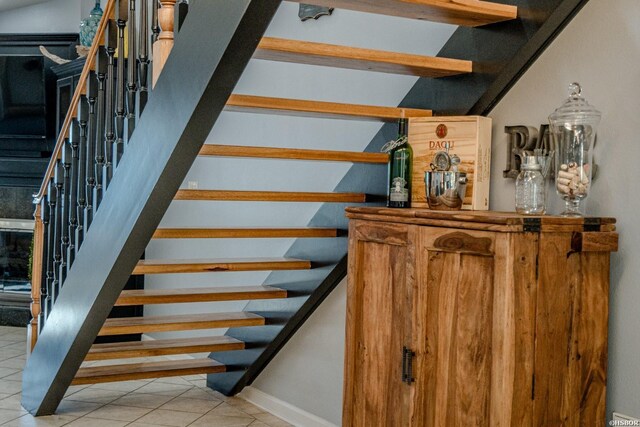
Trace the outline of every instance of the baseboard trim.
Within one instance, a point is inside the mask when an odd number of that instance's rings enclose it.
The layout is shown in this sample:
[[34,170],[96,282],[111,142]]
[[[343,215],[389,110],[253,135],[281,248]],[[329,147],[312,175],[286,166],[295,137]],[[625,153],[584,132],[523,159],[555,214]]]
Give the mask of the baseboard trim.
[[315,415],[253,387],[249,386],[243,389],[237,396],[292,424],[298,427],[337,427],[337,426]]

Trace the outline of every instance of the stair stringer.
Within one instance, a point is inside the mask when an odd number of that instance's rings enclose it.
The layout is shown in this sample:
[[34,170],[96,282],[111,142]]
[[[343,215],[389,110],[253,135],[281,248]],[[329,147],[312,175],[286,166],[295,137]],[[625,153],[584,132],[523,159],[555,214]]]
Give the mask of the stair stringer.
[[194,3],[190,14],[176,38],[174,47],[109,186],[59,295],[34,348],[27,361],[23,376],[22,406],[34,415],[48,415],[54,413],[158,225],[216,121],[278,7],[281,0],[209,0]]
[[[466,75],[437,78],[419,78],[398,107],[430,108],[442,115],[462,114],[487,115],[491,110],[586,3],[589,0],[498,0],[518,7],[519,19],[477,28],[459,27],[436,56],[473,60],[474,72]],[[269,326],[258,328],[231,328],[225,334],[246,342],[246,350],[211,353],[210,357],[228,365],[228,372],[208,375],[206,385],[226,395],[235,395],[254,380],[347,274],[346,238],[339,238],[335,252],[331,252],[332,242],[319,242],[315,239],[297,239],[284,256],[308,259],[321,263],[323,267],[307,272],[272,272],[263,284],[283,287],[294,292],[301,291],[310,293],[283,300],[249,302],[243,310],[278,318],[267,322]],[[370,194],[384,194],[386,190],[386,167],[354,164],[345,175],[334,191],[364,191]],[[336,226],[347,230],[347,221],[344,215],[344,206],[324,203],[307,226]],[[396,137],[396,125],[386,123],[363,151],[376,152],[387,141]]]

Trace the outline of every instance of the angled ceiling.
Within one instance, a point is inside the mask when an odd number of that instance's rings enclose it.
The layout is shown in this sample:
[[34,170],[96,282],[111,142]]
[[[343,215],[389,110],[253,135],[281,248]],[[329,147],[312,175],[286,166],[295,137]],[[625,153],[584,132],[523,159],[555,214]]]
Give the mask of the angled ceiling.
[[0,0],[0,12],[27,6],[40,3],[44,3],[52,0]]

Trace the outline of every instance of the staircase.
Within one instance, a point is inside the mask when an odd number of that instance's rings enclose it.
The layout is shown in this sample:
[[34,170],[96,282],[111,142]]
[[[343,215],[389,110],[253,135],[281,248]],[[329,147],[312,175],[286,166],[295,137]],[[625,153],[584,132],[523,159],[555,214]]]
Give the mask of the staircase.
[[[346,274],[346,221],[342,212],[347,205],[377,203],[384,201],[387,157],[378,150],[396,132],[393,123],[402,117],[421,117],[444,113],[485,114],[586,1],[570,0],[511,0],[511,5],[474,0],[315,0],[316,5],[460,25],[438,56],[433,57],[263,36],[281,1],[277,0],[192,1],[187,20],[180,14],[185,5],[179,5],[178,24],[173,22],[175,0],[159,0],[163,7],[148,16],[148,0],[109,0],[95,41],[36,202],[36,231],[30,352],[23,380],[23,406],[35,415],[53,414],[69,385],[208,373],[207,385],[230,396],[250,384]],[[232,93],[247,64],[252,59],[414,76],[420,78],[399,107],[377,106],[259,96]],[[285,148],[250,145],[204,144],[222,111],[380,122],[383,126],[364,151]],[[352,166],[333,192],[272,191],[256,190],[188,189],[180,187],[197,157],[228,159],[283,159],[308,162],[344,162]],[[296,204],[319,203],[320,207],[306,227],[274,227],[257,224],[247,227],[159,227],[167,209],[180,209],[184,202]],[[295,239],[283,257],[140,259],[149,243],[170,239]],[[168,288],[122,290],[131,275],[182,277],[205,274],[214,278],[229,273],[263,272],[268,275],[261,284],[195,287],[183,282]],[[153,306],[238,301],[243,310],[152,316]],[[127,364],[127,359],[209,353],[209,357]],[[145,306],[145,317],[107,317],[113,307]],[[118,341],[118,335],[168,333],[179,335],[155,340]],[[192,334],[222,328],[227,332],[216,337]],[[93,343],[98,336],[116,337],[113,343]],[[125,51],[125,30],[128,34],[127,62],[116,53]],[[149,39],[155,40],[151,65]],[[154,75],[153,90],[147,80]]]

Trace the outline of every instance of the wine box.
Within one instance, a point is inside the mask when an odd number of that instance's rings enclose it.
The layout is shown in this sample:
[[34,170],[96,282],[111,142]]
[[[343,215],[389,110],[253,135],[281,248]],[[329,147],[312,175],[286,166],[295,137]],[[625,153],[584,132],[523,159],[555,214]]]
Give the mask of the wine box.
[[456,154],[460,159],[459,171],[467,173],[468,183],[462,209],[473,210],[488,210],[489,204],[491,148],[491,130],[492,122],[490,118],[479,116],[443,116],[441,117],[413,118],[409,119],[409,143],[413,149],[412,188],[412,201],[411,206],[417,208],[428,208],[424,179],[426,171],[431,170],[431,164],[436,153],[449,147],[449,155]]

